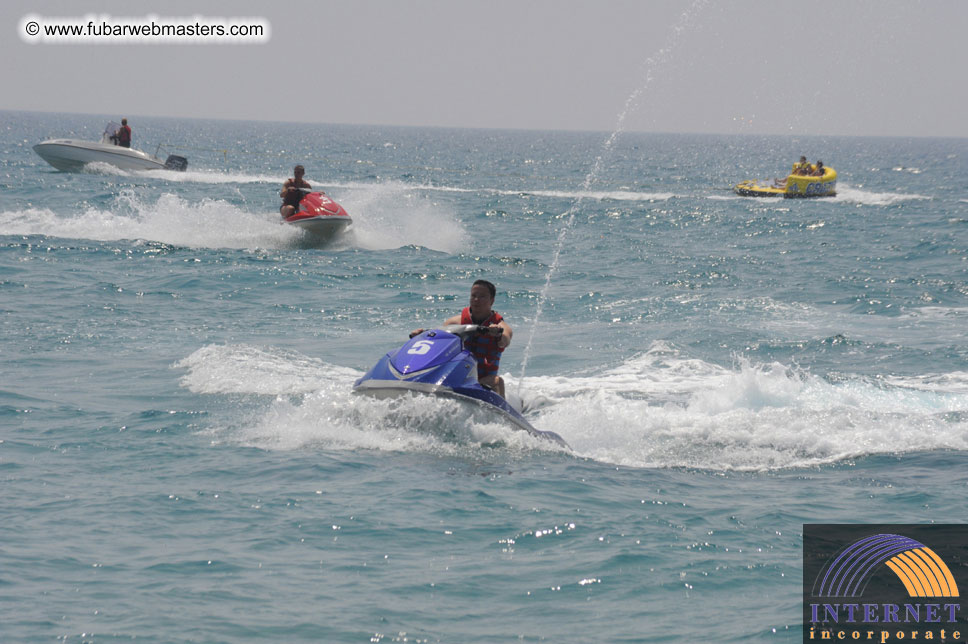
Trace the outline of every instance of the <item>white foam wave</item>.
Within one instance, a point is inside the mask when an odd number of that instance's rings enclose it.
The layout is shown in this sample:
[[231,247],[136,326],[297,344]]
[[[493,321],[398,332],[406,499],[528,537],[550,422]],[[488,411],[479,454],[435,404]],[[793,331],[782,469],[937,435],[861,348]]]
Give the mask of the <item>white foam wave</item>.
[[179,383],[196,394],[214,394],[271,396],[268,406],[254,414],[245,414],[231,426],[209,429],[221,440],[274,449],[299,449],[316,446],[331,449],[376,449],[388,451],[426,451],[455,453],[497,443],[512,449],[559,449],[549,443],[512,429],[475,405],[425,396],[407,396],[390,400],[380,400],[352,394],[350,385],[364,373],[289,352],[241,345],[217,345],[202,348],[175,364],[175,368],[186,370]]
[[[179,171],[163,169],[139,170],[124,170],[108,163],[92,162],[84,165],[82,172],[89,174],[109,175],[136,178],[149,182],[154,179],[174,183],[235,184],[266,183],[274,186],[283,184],[287,177],[279,175],[259,174],[252,174],[240,172],[229,172],[211,169],[190,169],[183,171]],[[312,178],[306,178],[312,183]]]
[[[968,450],[968,373],[962,372],[910,378],[839,378],[834,381],[779,364],[755,365],[742,361],[729,368],[682,356],[670,347],[657,343],[651,350],[595,375],[579,376],[532,376],[520,383],[507,374],[508,390],[522,392],[526,415],[537,428],[561,433],[579,456],[631,467],[689,467],[714,470],[753,470],[812,467],[868,455],[949,449]],[[497,441],[516,450],[549,450],[553,447],[453,401],[421,396],[381,401],[350,394],[351,384],[362,373],[292,353],[242,346],[203,347],[175,366],[186,369],[181,385],[199,394],[250,394],[274,396],[268,408],[221,431],[221,437],[271,448],[298,449],[310,445],[336,449],[430,450],[461,451]]]
[[405,184],[396,182],[381,184],[354,184],[358,187],[346,187],[332,197],[342,204],[354,219],[353,225],[355,245],[372,250],[398,248],[405,245],[417,245],[448,253],[454,253],[465,247],[469,238],[463,227],[451,211],[442,205],[434,202]]
[[81,171],[87,174],[126,176],[132,176],[132,173],[121,169],[111,164],[102,162],[91,162],[84,165]]
[[160,180],[171,183],[231,184],[263,183],[267,184],[278,185],[284,182],[286,177],[273,175],[259,174],[253,174],[204,169],[192,169],[184,171],[179,171],[163,169],[139,170],[125,170],[111,164],[100,162],[91,162],[84,165],[82,172],[86,174],[92,174],[124,177],[141,180],[148,184],[153,180]]
[[501,194],[528,194],[545,197],[568,199],[579,199],[603,201],[607,200],[618,201],[636,201],[647,202],[664,201],[675,198],[676,194],[666,192],[646,193],[623,190],[607,191],[557,191],[538,190],[534,191],[495,191]]
[[968,395],[968,372],[961,371],[941,374],[929,374],[913,377],[887,376],[883,378],[884,382],[892,386],[917,391],[932,392],[944,395],[954,393],[961,395]]
[[928,200],[932,197],[918,194],[886,193],[870,192],[839,182],[837,188],[837,195],[831,199],[837,201],[853,203],[864,205],[884,206],[911,200]]
[[328,365],[320,360],[285,351],[241,345],[230,346],[212,345],[200,349],[173,366],[188,370],[180,382],[182,386],[196,393],[218,394],[292,395],[309,393],[330,387],[337,382],[362,375],[355,370]]
[[[397,181],[389,181],[377,183],[359,182],[334,182],[324,177],[319,179],[306,176],[308,183],[328,191],[333,189],[360,192],[391,190],[402,192],[432,192],[505,195],[530,195],[553,198],[570,199],[655,202],[675,198],[676,194],[668,192],[640,192],[628,190],[598,191],[586,191],[511,189],[475,188],[419,183],[408,183]],[[186,171],[161,170],[127,171],[105,163],[90,163],[85,166],[84,171],[90,173],[140,178],[146,180],[157,179],[177,183],[226,184],[246,184],[259,183],[274,186],[280,185],[288,178],[280,175],[258,174],[202,169],[190,169]]]
[[553,381],[529,382],[552,401],[534,424],[559,431],[579,453],[599,460],[631,466],[684,467],[749,470],[809,467],[872,454],[944,449],[968,449],[968,392],[960,375],[933,376],[917,390],[909,382],[899,383],[857,377],[835,382],[779,364],[755,365],[743,362],[729,370],[694,359],[686,359],[659,346],[578,388],[573,381],[566,388]]
[[[139,172],[138,175],[148,178],[160,178],[170,182],[213,184],[240,184],[263,183],[275,186],[281,185],[288,177],[273,175],[240,173],[201,169],[197,170],[190,169],[185,171],[157,170]],[[312,185],[316,184],[309,180]]]
[[303,232],[280,224],[279,218],[268,213],[250,213],[222,200],[204,199],[197,203],[191,203],[175,195],[163,194],[153,203],[146,202],[126,191],[116,201],[113,209],[89,208],[82,212],[68,216],[59,215],[48,209],[35,209],[0,213],[0,228],[6,234],[35,235],[104,241],[131,240],[147,240],[180,246],[218,248],[289,247],[299,242]]
[[[431,192],[503,195],[508,196],[526,195],[571,200],[653,202],[674,199],[677,195],[671,192],[643,192],[628,190],[594,191],[586,190],[532,190],[525,187],[518,189],[472,188],[421,183],[409,183],[394,181],[376,183],[356,182],[333,182],[324,177],[320,179],[306,177],[309,182],[326,190],[344,190],[352,192],[383,192],[388,190],[402,193]],[[281,175],[259,174],[202,169],[190,169],[183,172],[168,170],[126,171],[104,163],[92,163],[85,166],[85,172],[145,179],[161,179],[167,182],[214,184],[250,184],[255,183],[278,186],[287,178]],[[831,200],[864,205],[883,206],[913,200],[930,200],[930,196],[918,194],[906,194],[894,192],[873,192],[841,182],[837,186],[837,195]],[[706,195],[707,199],[718,200],[744,199],[735,195]]]
[[968,318],[968,307],[921,306],[923,307],[904,307],[902,311],[905,317],[913,318],[934,319]]
[[384,187],[395,187],[402,190],[412,191],[500,195],[511,196],[528,195],[571,200],[579,199],[601,201],[609,200],[616,201],[634,201],[651,202],[668,200],[676,197],[675,193],[663,192],[640,192],[625,190],[603,191],[531,190],[526,188],[518,189],[472,188],[427,184],[409,184],[401,182],[387,182],[379,184],[359,183],[331,183],[326,185],[336,188],[357,189],[371,189],[378,185]]
[[[302,231],[282,224],[276,212],[250,212],[222,199],[207,199],[191,202],[171,193],[163,193],[154,201],[147,200],[126,189],[115,200],[110,209],[90,208],[80,213],[64,216],[44,208],[0,213],[0,229],[4,234],[35,235],[105,241],[128,240],[146,240],[194,248],[296,248],[305,241]],[[370,249],[387,249],[410,245],[417,245],[449,253],[456,252],[466,244],[467,236],[462,226],[447,209],[396,185],[375,185],[332,195],[353,217],[352,233],[338,242]]]

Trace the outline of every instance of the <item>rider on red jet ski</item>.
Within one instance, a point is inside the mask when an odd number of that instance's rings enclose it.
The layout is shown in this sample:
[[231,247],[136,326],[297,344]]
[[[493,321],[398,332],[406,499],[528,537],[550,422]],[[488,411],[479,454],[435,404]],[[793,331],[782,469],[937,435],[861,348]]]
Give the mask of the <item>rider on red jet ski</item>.
[[305,172],[303,165],[296,165],[293,171],[294,177],[286,180],[280,192],[280,196],[283,200],[283,204],[280,208],[280,212],[283,218],[287,218],[293,215],[299,208],[299,204],[303,197],[303,190],[311,188],[310,184],[303,179]]

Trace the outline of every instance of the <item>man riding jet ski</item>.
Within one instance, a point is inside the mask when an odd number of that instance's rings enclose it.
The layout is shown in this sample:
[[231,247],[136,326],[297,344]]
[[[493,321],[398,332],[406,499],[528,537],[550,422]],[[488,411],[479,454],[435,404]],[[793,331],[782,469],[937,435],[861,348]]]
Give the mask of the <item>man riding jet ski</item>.
[[327,241],[344,232],[353,221],[344,208],[320,190],[314,190],[304,178],[305,170],[302,165],[295,165],[292,178],[286,180],[279,194],[283,200],[280,210],[283,221],[301,229],[316,240]]
[[503,418],[515,427],[536,437],[548,440],[567,448],[567,444],[556,432],[536,430],[524,417],[519,410],[505,399],[504,381],[498,374],[501,354],[511,341],[512,331],[500,315],[491,309],[496,293],[493,283],[478,279],[472,286],[470,304],[459,315],[449,318],[441,328],[413,330],[408,342],[401,347],[384,355],[367,373],[354,384],[354,392],[380,398],[395,397],[409,392],[447,397],[483,407]]
[[310,184],[303,178],[305,173],[304,165],[296,165],[294,168],[294,176],[285,181],[279,195],[283,200],[280,210],[280,213],[283,218],[289,218],[299,210],[300,202],[304,196],[311,188]]
[[[481,385],[498,393],[501,397],[505,397],[505,388],[504,381],[498,374],[501,355],[511,342],[513,331],[501,315],[492,309],[496,294],[496,288],[491,282],[481,279],[474,282],[471,289],[470,306],[464,308],[460,314],[447,319],[443,325],[472,324],[487,328],[479,334],[465,338],[463,347],[472,353],[478,364],[478,380]],[[411,338],[425,331],[421,328],[410,332]]]

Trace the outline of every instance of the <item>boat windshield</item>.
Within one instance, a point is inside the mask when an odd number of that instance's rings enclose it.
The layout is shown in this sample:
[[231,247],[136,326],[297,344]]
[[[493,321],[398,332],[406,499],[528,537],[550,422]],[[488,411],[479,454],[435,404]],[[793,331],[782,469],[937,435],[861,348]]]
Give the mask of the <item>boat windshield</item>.
[[120,124],[113,121],[109,121],[105,127],[101,140],[102,143],[114,143],[111,139],[120,128]]

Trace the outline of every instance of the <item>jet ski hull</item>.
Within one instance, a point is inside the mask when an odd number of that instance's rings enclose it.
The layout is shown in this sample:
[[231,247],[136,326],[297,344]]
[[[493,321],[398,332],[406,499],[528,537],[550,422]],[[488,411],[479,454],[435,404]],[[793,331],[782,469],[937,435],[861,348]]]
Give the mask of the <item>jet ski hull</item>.
[[300,209],[291,216],[285,219],[285,223],[299,228],[316,237],[330,239],[344,232],[352,224],[352,219],[343,207],[321,191],[306,194],[300,202]]
[[473,396],[461,394],[447,387],[425,383],[392,383],[387,381],[379,382],[369,381],[354,387],[354,392],[380,399],[401,397],[409,393],[440,396],[453,399],[470,404],[498,413],[508,423],[512,425],[517,429],[525,431],[533,436],[552,441],[564,447],[568,447],[567,443],[556,433],[536,429],[511,407],[507,410]]
[[567,444],[557,433],[535,429],[516,409],[497,393],[480,385],[477,380],[477,364],[472,354],[463,349],[460,338],[443,330],[429,330],[415,337],[398,350],[388,353],[368,372],[354,384],[354,392],[381,398],[395,397],[409,393],[441,396],[476,404],[490,411],[516,429],[525,431],[531,435],[568,448]]

